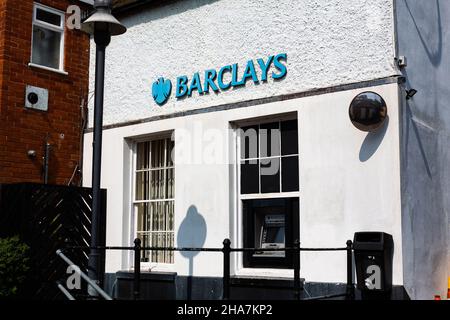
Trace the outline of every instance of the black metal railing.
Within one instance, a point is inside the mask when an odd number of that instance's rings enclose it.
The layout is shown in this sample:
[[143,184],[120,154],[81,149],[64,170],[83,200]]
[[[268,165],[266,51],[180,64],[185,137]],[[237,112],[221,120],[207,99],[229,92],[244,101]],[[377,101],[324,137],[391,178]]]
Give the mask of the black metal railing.
[[347,260],[346,267],[347,271],[346,292],[341,294],[336,294],[310,298],[307,300],[316,300],[343,297],[352,301],[355,297],[355,290],[353,282],[353,267],[352,269],[353,258],[352,254],[353,248],[353,244],[351,240],[346,241],[346,247],[334,248],[301,248],[299,240],[294,240],[294,247],[278,248],[232,248],[230,239],[224,239],[222,248],[187,248],[165,247],[145,247],[141,246],[141,239],[135,238],[133,247],[109,246],[88,247],[78,246],[70,246],[65,249],[91,250],[89,249],[105,250],[123,250],[134,251],[134,270],[133,293],[135,301],[140,298],[141,259],[141,251],[165,251],[196,252],[219,252],[223,253],[223,293],[222,298],[226,300],[230,299],[231,275],[230,265],[232,252],[255,252],[259,251],[270,252],[281,251],[286,252],[293,252],[294,285],[293,283],[294,298],[299,300],[301,297],[300,256],[300,251],[311,252],[322,252],[345,251],[347,255]]

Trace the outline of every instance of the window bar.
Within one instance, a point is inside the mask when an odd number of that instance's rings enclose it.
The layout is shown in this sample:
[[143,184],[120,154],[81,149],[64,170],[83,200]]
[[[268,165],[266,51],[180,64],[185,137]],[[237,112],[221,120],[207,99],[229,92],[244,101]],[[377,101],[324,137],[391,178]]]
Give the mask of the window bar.
[[[160,245],[160,233],[159,233],[161,221],[161,216],[160,218],[161,212],[161,204],[162,203],[158,202],[156,204],[156,218],[157,216],[156,223],[156,230],[152,230],[155,231],[156,241],[156,246],[159,247]],[[157,254],[156,262],[160,262],[161,253],[158,249]]]
[[[160,247],[162,243],[161,238],[161,232],[159,232],[158,231],[157,236],[158,247]],[[156,262],[160,263],[162,260],[163,252],[160,250],[158,250],[158,261]]]
[[[148,230],[150,231],[148,239],[149,243],[149,244],[152,248],[153,245],[153,234],[151,231],[153,230],[154,210],[155,203],[151,203],[150,206],[150,225]],[[153,145],[153,141],[149,141],[148,144],[148,161],[147,168],[151,169],[152,167],[152,157]],[[149,171],[149,178],[150,188],[149,192],[148,199],[152,199],[154,194],[154,190],[155,190],[151,171]],[[154,257],[154,251],[150,251],[149,254],[149,262],[153,262],[154,260],[153,255]]]
[[[158,245],[161,246],[162,246],[163,242],[162,240],[163,240],[161,236],[163,234],[159,231],[161,231],[163,227],[163,214],[164,214],[163,210],[164,210],[162,201],[159,204],[159,229],[158,227],[159,240]],[[163,262],[164,251],[159,251],[160,255],[159,262]],[[161,177],[161,172],[160,175]]]
[[[150,169],[151,167],[152,146],[152,142],[148,140],[147,144],[146,161],[146,168]],[[154,209],[153,211],[154,204],[150,202],[149,207],[149,221],[150,223],[148,231],[150,231],[153,229],[153,215]],[[149,182],[149,192],[146,198],[151,200],[153,191],[152,178],[151,176],[152,172],[148,170],[149,179],[148,184]],[[150,232],[148,235],[147,241],[148,245],[153,246],[153,244],[152,233]],[[153,251],[151,251],[147,253],[149,263],[153,261]]]
[[[169,169],[165,169],[167,168],[167,157],[168,143],[168,139],[164,140],[163,158],[163,162],[162,167],[164,167],[163,172],[163,198],[166,199],[168,198],[167,186],[168,186],[167,178],[168,176],[167,174]],[[167,232],[167,212],[168,212],[166,203],[162,203],[164,216],[163,217],[164,221],[163,226],[165,232]],[[167,260],[167,253],[165,250],[163,253],[163,260],[166,264]],[[167,243],[165,240],[163,244],[166,248],[167,247]]]
[[[166,184],[167,172],[166,174],[167,169],[163,169],[163,199],[167,199]],[[164,142],[164,149],[163,162],[162,167],[165,168],[166,168],[167,160],[167,139],[165,139]]]
[[258,124],[257,143],[258,143],[257,150],[258,148],[257,155],[258,161],[257,159],[258,167],[258,193],[261,193],[262,191],[262,186],[261,188],[262,183],[261,178],[261,159],[260,161],[261,155],[261,126],[262,125]]
[[[147,199],[150,185],[149,187],[149,173],[145,172],[140,174],[144,176],[143,182],[144,186],[143,195],[143,199]],[[144,230],[148,230],[149,219],[150,219],[149,215],[148,204],[144,204],[143,206],[145,217],[145,219]],[[145,152],[146,150],[147,145],[145,142],[144,147],[144,157],[145,157],[147,152]],[[144,242],[143,244],[145,247],[146,239],[147,238],[143,238]],[[145,166],[147,166],[147,163],[145,163]]]
[[282,179],[282,149],[281,132],[281,121],[278,122],[279,134],[279,153],[280,151],[279,160],[279,189],[281,194],[283,192]]
[[[166,236],[167,231],[167,227],[168,211],[168,207],[167,203],[163,202],[165,203],[162,204],[164,208],[164,221],[163,226]],[[164,253],[164,262],[167,262],[168,259],[168,255],[166,250]],[[164,247],[167,247],[167,238],[165,235],[164,240]]]

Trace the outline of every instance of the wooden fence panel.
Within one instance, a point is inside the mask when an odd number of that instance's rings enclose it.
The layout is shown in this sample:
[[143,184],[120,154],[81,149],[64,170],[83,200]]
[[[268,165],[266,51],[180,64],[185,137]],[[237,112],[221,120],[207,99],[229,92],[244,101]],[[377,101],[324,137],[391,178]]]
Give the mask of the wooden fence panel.
[[[85,188],[36,184],[5,184],[0,186],[0,238],[19,235],[24,242],[30,246],[32,270],[26,286],[26,296],[37,299],[58,299],[62,297],[55,284],[58,279],[65,285],[67,265],[55,254],[56,250],[69,246],[89,246],[91,238],[92,192],[90,188]],[[106,191],[102,189],[102,207],[99,226],[100,245],[105,245],[106,233]],[[70,259],[86,272],[88,263],[88,251],[74,250],[68,253]],[[101,256],[103,269],[100,273],[104,274],[104,255]]]

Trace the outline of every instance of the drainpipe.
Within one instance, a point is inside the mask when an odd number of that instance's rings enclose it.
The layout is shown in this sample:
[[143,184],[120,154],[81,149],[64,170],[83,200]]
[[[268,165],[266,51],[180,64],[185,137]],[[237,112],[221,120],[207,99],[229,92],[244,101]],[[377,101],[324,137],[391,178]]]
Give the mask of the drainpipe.
[[44,173],[44,184],[48,184],[49,166],[50,151],[51,147],[50,143],[48,141],[48,135],[45,144],[45,149],[43,169]]

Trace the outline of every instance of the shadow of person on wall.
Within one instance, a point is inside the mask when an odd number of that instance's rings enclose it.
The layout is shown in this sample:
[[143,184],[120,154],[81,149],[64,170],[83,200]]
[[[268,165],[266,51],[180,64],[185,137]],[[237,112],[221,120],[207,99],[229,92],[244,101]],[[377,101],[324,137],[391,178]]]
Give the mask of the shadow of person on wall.
[[369,132],[364,140],[360,149],[359,158],[361,162],[365,162],[369,160],[376,152],[381,144],[386,134],[389,124],[389,116],[387,116],[385,121],[381,128],[374,132]]
[[[191,205],[188,210],[185,217],[182,222],[178,231],[177,238],[177,246],[180,248],[202,248],[206,240],[207,228],[205,220],[202,215],[198,211],[195,205]],[[181,251],[181,255],[189,260],[189,271],[187,281],[187,300],[191,300],[192,294],[193,261],[194,256],[198,255],[199,251]]]

